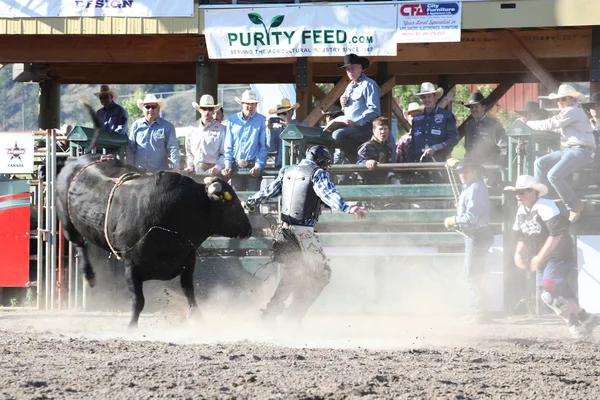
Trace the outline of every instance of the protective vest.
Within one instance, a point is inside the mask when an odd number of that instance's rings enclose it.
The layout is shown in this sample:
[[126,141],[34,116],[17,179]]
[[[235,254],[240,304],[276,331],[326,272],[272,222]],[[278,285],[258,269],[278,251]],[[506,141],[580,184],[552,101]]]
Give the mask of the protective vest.
[[320,199],[313,189],[312,177],[314,173],[319,167],[312,165],[306,165],[302,166],[289,166],[284,172],[282,183],[282,209],[281,213],[282,221],[287,222],[293,225],[306,225],[306,220],[318,220],[321,210],[322,203]]

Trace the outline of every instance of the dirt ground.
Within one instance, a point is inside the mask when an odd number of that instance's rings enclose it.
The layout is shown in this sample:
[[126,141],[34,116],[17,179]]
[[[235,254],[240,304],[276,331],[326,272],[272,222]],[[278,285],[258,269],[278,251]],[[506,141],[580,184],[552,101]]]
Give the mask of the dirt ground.
[[0,316],[0,399],[148,399],[154,398],[289,399],[335,399],[358,398],[381,399],[465,399],[497,398],[542,399],[600,399],[599,342],[597,336],[586,342],[576,342],[569,338],[566,328],[556,317],[498,319],[489,325],[471,326],[457,319],[375,316],[347,316],[309,315],[302,326],[291,326],[282,321],[267,326],[252,314],[231,316],[221,313],[205,312],[202,319],[187,320],[177,313],[158,311],[142,314],[138,331],[127,331],[128,313],[4,312]]

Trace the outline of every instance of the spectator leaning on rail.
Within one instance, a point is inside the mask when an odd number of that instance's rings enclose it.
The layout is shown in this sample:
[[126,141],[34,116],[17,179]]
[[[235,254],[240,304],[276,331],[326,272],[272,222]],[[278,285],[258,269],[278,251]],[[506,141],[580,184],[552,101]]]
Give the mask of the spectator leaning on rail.
[[441,162],[445,161],[451,153],[453,148],[458,142],[459,138],[456,123],[456,119],[453,113],[437,106],[437,102],[443,94],[443,88],[435,88],[433,84],[429,82],[424,82],[421,86],[419,92],[414,94],[422,100],[425,109],[413,118],[411,133],[412,137],[412,144],[409,149],[408,162],[433,161]]
[[231,177],[231,183],[235,190],[246,190],[255,191],[259,190],[262,179],[261,172],[265,167],[268,154],[266,139],[266,117],[256,112],[257,106],[262,100],[258,99],[256,93],[251,90],[245,90],[241,98],[235,97],[236,102],[242,106],[242,111],[229,117],[227,125],[227,132],[225,144],[225,168],[221,173],[227,177],[238,172],[249,171],[250,176],[235,176]]
[[559,114],[547,119],[538,121],[529,121],[525,118],[520,118],[521,121],[526,123],[531,129],[539,131],[556,131],[561,133],[563,149],[551,153],[536,159],[534,169],[536,182],[545,184],[550,183],[566,206],[570,210],[569,221],[574,222],[579,219],[585,205],[577,196],[566,180],[569,175],[592,162],[596,146],[592,128],[585,112],[578,103],[584,101],[584,96],[569,85],[564,84],[559,87],[558,92],[549,94],[549,99],[558,99]]
[[154,94],[147,94],[144,99],[137,99],[137,105],[143,112],[144,117],[135,121],[129,134],[129,141],[127,158],[129,164],[152,171],[156,171],[170,169],[178,170],[180,161],[179,148],[175,129],[171,123],[159,116],[161,110],[164,106],[164,101],[162,98],[158,99]]
[[280,168],[282,164],[283,144],[280,135],[289,125],[304,126],[308,126],[306,123],[293,119],[294,111],[300,107],[299,103],[291,104],[290,100],[284,97],[279,105],[278,103],[274,109],[269,109],[269,114],[277,114],[273,121],[272,118],[267,119],[267,144],[269,152],[277,152],[275,167]]
[[392,152],[387,144],[387,140],[390,134],[390,123],[388,118],[384,117],[379,117],[373,121],[373,135],[371,139],[360,146],[358,153],[358,160],[357,164],[365,164],[370,172],[361,173],[362,183],[367,184],[400,184],[399,180],[393,172],[389,171],[377,171],[378,164],[391,163]]
[[[412,135],[410,131],[405,134],[399,139],[393,159],[393,163],[401,163],[408,162],[409,156],[409,151],[412,141]],[[404,111],[404,116],[409,125],[412,127],[412,123],[414,118],[419,112],[423,111],[424,107],[415,102],[411,102],[408,106],[406,111]]]
[[277,195],[282,196],[281,219],[282,223],[274,234],[273,253],[273,261],[283,264],[283,275],[272,297],[263,312],[263,318],[273,318],[284,312],[284,304],[289,296],[293,294],[293,299],[286,312],[292,319],[301,320],[329,282],[331,273],[326,255],[314,230],[324,203],[327,207],[355,215],[359,218],[363,218],[366,212],[365,208],[346,205],[334,184],[330,181],[328,172],[331,162],[331,155],[326,147],[318,145],[309,147],[306,152],[306,158],[297,165],[282,168],[274,181],[261,191],[249,197],[243,207],[252,212],[255,206]]
[[477,323],[486,323],[489,319],[489,309],[486,297],[485,278],[487,254],[494,238],[489,227],[490,215],[490,201],[487,187],[479,175],[481,164],[473,159],[465,158],[461,161],[454,159],[448,159],[447,165],[458,172],[461,183],[464,185],[458,201],[456,215],[445,219],[444,224],[447,229],[458,230],[465,235],[465,246],[464,275],[469,287],[470,301],[470,312],[465,318],[466,322]]
[[559,208],[556,202],[543,198],[548,189],[544,184],[536,183],[535,179],[528,175],[522,175],[517,178],[515,186],[506,187],[505,190],[514,192],[519,205],[513,229],[516,234],[517,243],[514,259],[516,266],[522,269],[529,268],[536,273],[542,301],[565,320],[573,337],[579,339],[589,336],[598,322],[597,318],[580,307],[575,292],[570,286],[568,277],[570,272],[576,267],[575,263],[573,243],[568,231],[569,223],[564,207]]
[[128,121],[129,117],[127,111],[121,106],[114,101],[119,96],[115,90],[111,90],[108,85],[101,85],[100,91],[93,94],[100,99],[100,101],[103,107],[96,111],[96,115],[102,125],[101,128],[106,131],[127,135],[128,133]]
[[210,95],[203,95],[200,99],[200,103],[192,102],[193,108],[199,112],[201,116],[198,128],[195,128],[188,133],[185,140],[186,162],[186,168],[182,171],[187,174],[198,172],[207,172],[216,177],[224,168],[224,149],[226,129],[221,123],[213,119],[214,112],[221,108],[221,104],[214,104],[214,98]]
[[[345,116],[347,126],[336,130],[332,134],[336,147],[342,151],[350,163],[355,163],[357,149],[361,144],[368,140],[372,132],[372,121],[381,115],[380,98],[380,89],[376,82],[366,76],[364,72],[369,66],[369,60],[351,53],[344,56],[344,62],[337,67],[345,68],[347,76],[351,80],[340,99],[341,106]],[[392,149],[394,144],[392,140]]]

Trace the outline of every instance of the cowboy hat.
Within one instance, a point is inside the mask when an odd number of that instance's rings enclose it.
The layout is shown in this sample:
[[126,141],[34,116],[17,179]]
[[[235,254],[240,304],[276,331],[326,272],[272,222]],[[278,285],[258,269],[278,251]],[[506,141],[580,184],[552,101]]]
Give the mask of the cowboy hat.
[[563,84],[559,86],[557,93],[550,93],[548,97],[550,99],[558,99],[564,97],[572,97],[576,98],[577,102],[582,103],[585,101],[585,96],[581,93],[577,91],[570,85],[566,84]]
[[474,92],[470,94],[467,103],[463,102],[462,105],[466,107],[469,107],[473,105],[478,104],[484,105],[488,104],[488,100],[479,92]]
[[146,94],[144,99],[138,99],[137,102],[138,107],[142,110],[144,110],[144,105],[149,104],[157,104],[161,110],[164,106],[164,99],[160,98],[158,98],[153,94]]
[[298,109],[300,105],[299,103],[296,103],[292,105],[289,99],[285,98],[283,98],[280,104],[277,104],[275,109],[270,109],[268,110],[269,114],[277,114],[294,110]]
[[483,168],[480,162],[472,158],[466,157],[461,160],[460,161],[453,164],[452,169],[457,170],[455,171],[466,170],[477,171],[479,172],[483,170]]
[[254,103],[259,104],[262,100],[263,99],[258,99],[257,94],[252,90],[247,90],[243,92],[241,99],[236,96],[234,98],[237,103],[241,105],[243,103]]
[[100,91],[93,94],[97,97],[99,97],[102,95],[107,94],[111,95],[113,99],[116,99],[118,96],[118,94],[116,90],[111,90],[109,86],[107,85],[101,85],[100,90]]
[[529,175],[520,175],[516,181],[515,186],[508,186],[503,189],[506,191],[514,191],[528,189],[532,189],[536,190],[539,194],[539,196],[543,196],[547,194],[548,190],[547,186],[540,183],[536,183],[534,178]]
[[410,102],[406,110],[404,112],[405,115],[407,115],[413,112],[419,112],[423,110],[425,106],[421,105],[420,105],[416,102]]
[[528,113],[535,113],[541,119],[545,119],[549,117],[549,112],[546,110],[540,107],[539,103],[534,101],[529,101],[524,104],[524,110],[516,110],[515,112],[520,115],[526,117]]
[[214,102],[214,98],[210,95],[207,94],[200,97],[200,104],[193,102],[192,103],[193,108],[197,110],[198,111],[200,111],[200,108],[213,108],[213,112],[218,110],[222,107],[220,103],[219,104],[215,104]]
[[346,55],[345,54],[343,63],[336,66],[339,68],[344,68],[349,66],[353,64],[357,64],[362,66],[363,70],[369,67],[370,63],[368,59],[364,57],[359,56],[353,53],[350,53]]
[[591,95],[590,100],[588,103],[584,103],[583,106],[589,109],[595,105],[600,105],[600,92],[599,92]]
[[440,86],[436,89],[432,82],[423,82],[418,93],[414,93],[415,96],[418,96],[435,93],[436,95],[436,100],[440,98],[443,95],[444,91]]

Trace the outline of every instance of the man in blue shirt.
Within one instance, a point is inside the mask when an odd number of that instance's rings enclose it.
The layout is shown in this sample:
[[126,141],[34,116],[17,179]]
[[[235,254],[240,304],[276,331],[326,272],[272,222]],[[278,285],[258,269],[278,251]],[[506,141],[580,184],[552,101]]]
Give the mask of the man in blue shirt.
[[161,108],[164,106],[164,99],[158,99],[152,94],[147,94],[144,99],[137,99],[137,106],[143,111],[144,117],[135,121],[129,134],[128,157],[128,163],[137,167],[155,171],[170,169],[178,171],[180,161],[179,146],[177,141],[175,129],[171,123],[159,116]]
[[114,102],[118,95],[115,90],[111,90],[108,85],[101,85],[101,90],[93,94],[98,97],[103,107],[97,110],[96,115],[102,125],[101,128],[106,131],[127,135],[128,133],[128,121],[129,117],[127,111],[121,106]]
[[[369,66],[369,60],[351,53],[343,57],[345,62],[337,67],[345,68],[347,75],[351,81],[348,85],[340,100],[346,120],[347,126],[334,131],[332,136],[335,141],[336,147],[343,151],[345,156],[350,163],[356,163],[357,157],[357,150],[360,145],[370,139],[372,132],[372,121],[381,115],[380,98],[380,89],[376,82],[365,75],[363,71]],[[395,147],[392,142],[391,148]]]
[[[258,99],[256,93],[251,90],[246,90],[243,94],[241,99],[236,96],[235,100],[243,107],[241,112],[230,116],[227,123],[227,132],[225,142],[225,167],[221,173],[226,177],[231,177],[231,184],[235,190],[245,190],[258,191],[262,180],[261,171],[265,168],[268,151],[266,141],[266,117],[256,112],[257,106],[262,100]],[[249,172],[250,176],[236,176],[236,172]]]

